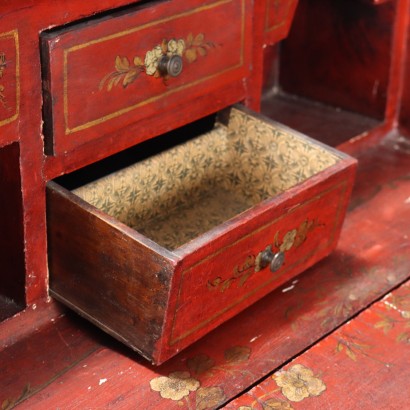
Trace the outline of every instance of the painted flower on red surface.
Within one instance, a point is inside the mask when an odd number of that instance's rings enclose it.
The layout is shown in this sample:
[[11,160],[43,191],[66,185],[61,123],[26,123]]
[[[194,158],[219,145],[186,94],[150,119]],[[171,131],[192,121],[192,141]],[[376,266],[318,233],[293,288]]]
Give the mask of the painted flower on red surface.
[[159,61],[162,56],[163,56],[163,52],[161,46],[158,45],[151,50],[147,52],[145,58],[145,62],[146,74],[150,75],[154,75],[156,73],[158,66]]
[[176,401],[178,401],[187,396],[193,391],[196,391],[200,386],[200,382],[197,380],[191,377],[190,373],[185,371],[172,372],[168,377],[162,376],[155,378],[150,381],[150,385],[152,390],[159,392],[162,398],[170,399]]
[[283,395],[292,402],[299,402],[306,398],[313,396],[318,396],[326,390],[326,386],[322,380],[315,376],[312,370],[300,364],[296,364],[289,369],[280,371],[273,376],[277,384],[281,389]]
[[185,41],[182,39],[177,40],[175,39],[170,39],[167,46],[167,54],[170,55],[177,55],[182,56],[183,52],[185,48]]

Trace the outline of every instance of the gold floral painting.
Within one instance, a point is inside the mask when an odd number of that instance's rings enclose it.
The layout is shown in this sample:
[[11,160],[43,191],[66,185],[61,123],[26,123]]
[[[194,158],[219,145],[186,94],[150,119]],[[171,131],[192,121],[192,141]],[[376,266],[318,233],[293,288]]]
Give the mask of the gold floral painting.
[[214,129],[198,137],[79,188],[73,192],[91,204],[167,248],[173,250],[220,224],[261,202],[275,196],[333,165],[340,159],[336,154],[288,129],[259,120],[233,107],[227,126],[216,122]]

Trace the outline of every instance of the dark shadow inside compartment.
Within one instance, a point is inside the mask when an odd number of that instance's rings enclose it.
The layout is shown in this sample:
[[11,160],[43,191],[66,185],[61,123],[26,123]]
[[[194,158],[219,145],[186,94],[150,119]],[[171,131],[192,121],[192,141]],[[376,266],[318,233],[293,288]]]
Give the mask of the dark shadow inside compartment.
[[168,249],[173,250],[257,204],[284,191],[338,162],[338,155],[278,124],[264,122],[235,108],[231,112],[226,126],[217,122],[213,129],[200,136],[145,159],[116,172],[77,188],[73,192],[91,204]]

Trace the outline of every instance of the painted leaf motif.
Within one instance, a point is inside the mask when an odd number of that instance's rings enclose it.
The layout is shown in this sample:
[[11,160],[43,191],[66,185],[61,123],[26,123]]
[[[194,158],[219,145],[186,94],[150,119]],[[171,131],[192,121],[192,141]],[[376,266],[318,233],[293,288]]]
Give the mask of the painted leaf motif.
[[246,274],[242,276],[239,282],[239,285],[241,288],[253,273],[252,271],[251,271]]
[[202,410],[214,408],[222,404],[226,397],[224,392],[222,388],[217,386],[207,387],[198,389],[196,393],[196,410]]
[[222,285],[220,291],[223,292],[228,289],[231,285],[231,279],[227,279],[229,280],[225,280]]
[[356,361],[357,361],[357,358],[355,353],[348,347],[346,347],[346,351],[345,349],[346,354],[351,360]]
[[186,50],[185,55],[185,57],[189,63],[195,62],[197,58],[197,54],[196,49],[191,49],[193,48]]
[[198,50],[199,55],[201,56],[205,56],[207,55],[207,51],[205,47],[199,47]]
[[134,70],[130,70],[125,76],[123,82],[123,86],[124,88],[128,86],[127,85],[131,84],[138,76],[139,74],[138,72]]
[[117,56],[115,62],[115,67],[117,70],[118,71],[126,71],[129,69],[130,65],[128,58],[126,57],[121,58],[120,56]]
[[144,64],[141,58],[137,56],[136,56],[133,61],[135,66],[143,66]]
[[204,35],[203,33],[199,33],[195,38],[194,42],[193,43],[195,46],[199,46],[203,43],[204,39]]
[[378,322],[374,325],[375,328],[379,328],[383,329],[384,333],[386,334],[393,328],[393,324],[387,320],[383,320]]
[[398,341],[396,342],[401,342],[410,343],[410,334],[407,332],[403,332],[399,334],[396,339]]
[[30,394],[31,390],[30,384],[26,384],[20,396],[16,399],[11,399],[9,398],[4,400],[2,403],[1,409],[4,410],[10,410],[15,407],[16,404],[26,398]]
[[280,400],[275,398],[272,398],[263,403],[262,408],[263,406],[263,410],[292,410],[293,408],[289,402]]
[[191,358],[187,360],[187,365],[191,373],[198,375],[203,374],[214,366],[214,360],[209,357],[208,355],[204,354],[200,354]]
[[355,342],[356,343],[352,343],[352,346],[358,349],[369,349],[373,346],[367,344]]
[[14,403],[13,401],[9,399],[5,399],[2,403],[2,405],[1,409],[4,410],[8,410],[12,408],[13,406],[14,408]]
[[187,47],[191,47],[193,42],[194,38],[192,33],[189,33],[186,40],[187,46]]
[[249,347],[243,346],[235,346],[226,350],[224,354],[226,361],[230,363],[239,363],[248,360],[251,354],[251,350]]

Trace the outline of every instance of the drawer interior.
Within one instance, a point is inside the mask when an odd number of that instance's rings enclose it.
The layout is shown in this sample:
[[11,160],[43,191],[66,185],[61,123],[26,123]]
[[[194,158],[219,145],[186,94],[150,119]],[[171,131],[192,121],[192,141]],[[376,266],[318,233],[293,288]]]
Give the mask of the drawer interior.
[[226,124],[218,121],[212,130],[200,136],[99,179],[75,189],[74,193],[89,203],[168,249],[173,250],[229,219],[265,200],[275,196],[335,164],[340,159],[337,153],[281,125],[263,121],[237,108],[231,108]]

